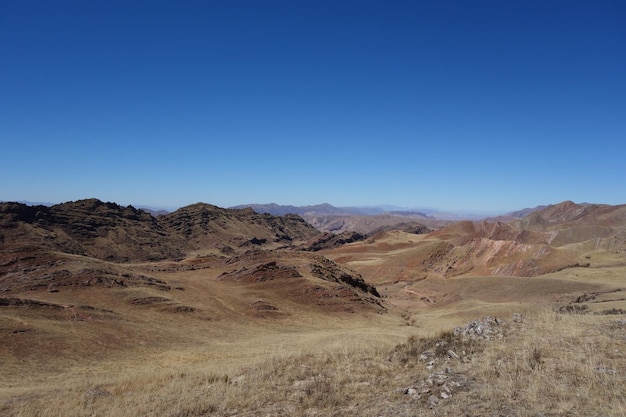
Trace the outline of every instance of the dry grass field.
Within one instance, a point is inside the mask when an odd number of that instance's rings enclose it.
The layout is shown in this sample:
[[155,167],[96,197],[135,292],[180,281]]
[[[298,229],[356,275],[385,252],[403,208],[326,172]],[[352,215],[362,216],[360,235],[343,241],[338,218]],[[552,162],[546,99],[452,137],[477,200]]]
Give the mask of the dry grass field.
[[[222,244],[205,251],[195,249],[179,260],[119,262],[47,249],[0,250],[0,417],[253,416],[626,416],[626,259],[616,239],[602,243],[576,242],[540,251],[526,243],[485,238],[481,233],[509,233],[510,229],[468,224],[427,235],[385,231],[369,239],[314,253],[272,247],[263,249],[247,235],[239,247],[225,233],[223,240],[238,251],[225,255]],[[497,270],[519,273],[498,276]]]
[[[271,287],[218,280],[225,270],[207,267],[183,271],[166,271],[155,274],[159,279],[185,290],[164,292],[154,288],[75,288],[57,292],[29,291],[28,297],[69,308],[4,307],[0,312],[2,378],[0,385],[0,416],[402,416],[429,415],[558,416],[563,415],[626,416],[626,323],[623,315],[577,314],[579,310],[557,312],[585,294],[600,293],[583,303],[590,312],[626,307],[620,293],[610,290],[626,287],[626,268],[613,265],[620,259],[603,256],[603,268],[578,268],[538,277],[436,277],[378,285],[387,310],[333,311],[296,302],[286,297],[286,283]],[[500,320],[491,339],[451,334],[454,328],[490,315]],[[255,299],[277,307],[275,315],[263,315],[249,309]],[[151,263],[125,267],[139,271],[157,267]],[[195,311],[176,310],[177,306],[193,306]],[[367,277],[367,261],[360,271]],[[514,322],[513,313],[524,316]],[[77,300],[90,308],[77,306]]]
[[23,367],[28,373],[12,386],[3,385],[0,411],[7,416],[225,416],[414,416],[418,415],[513,416],[560,416],[565,415],[626,416],[626,383],[623,376],[626,371],[626,322],[613,316],[563,314],[546,310],[524,316],[516,322],[510,317],[493,326],[492,339],[468,336],[456,336],[449,330],[427,336],[415,329],[409,329],[414,336],[402,338],[399,332],[376,334],[376,328],[345,328],[343,332],[329,330],[264,336],[250,332],[251,341],[232,340],[229,353],[225,348],[210,354],[211,343],[202,348],[146,354],[128,352],[115,360],[91,364],[82,363],[42,374],[30,364]]

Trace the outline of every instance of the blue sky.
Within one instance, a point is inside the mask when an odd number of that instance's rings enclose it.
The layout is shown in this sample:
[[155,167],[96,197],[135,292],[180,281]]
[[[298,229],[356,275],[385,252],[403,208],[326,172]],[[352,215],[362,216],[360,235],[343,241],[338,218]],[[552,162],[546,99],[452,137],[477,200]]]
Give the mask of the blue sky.
[[390,204],[408,207],[431,207],[453,211],[507,211],[567,200],[613,204],[626,203],[626,3],[622,1],[240,1],[23,1],[0,1],[0,199],[57,202],[94,197],[119,203],[173,208],[200,201],[226,207],[245,203],[314,204],[326,202],[339,206]]

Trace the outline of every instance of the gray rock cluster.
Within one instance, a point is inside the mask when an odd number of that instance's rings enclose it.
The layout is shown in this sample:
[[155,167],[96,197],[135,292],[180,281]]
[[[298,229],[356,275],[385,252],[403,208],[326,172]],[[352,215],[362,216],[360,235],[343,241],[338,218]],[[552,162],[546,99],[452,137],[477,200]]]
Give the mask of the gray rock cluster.
[[614,375],[618,374],[616,370],[612,368],[608,368],[601,366],[599,366],[594,369],[596,373],[601,374]]
[[[430,372],[427,378],[420,380],[398,391],[413,397],[432,409],[451,397],[454,393],[466,388],[470,382],[464,374],[451,367],[455,362],[460,368],[471,362],[471,353],[460,346],[466,346],[465,342],[469,340],[482,340],[487,341],[503,337],[503,320],[492,317],[485,317],[468,323],[461,327],[454,328],[453,335],[462,343],[448,342],[444,340],[437,341],[431,349],[421,352],[418,357],[419,362],[424,362],[426,370]],[[522,322],[523,318],[522,314],[513,314],[513,322]],[[457,346],[456,352],[453,345]]]
[[[454,335],[463,337],[476,338],[487,340],[491,340],[497,337],[499,338],[503,336],[501,326],[503,322],[501,319],[490,317],[489,316],[482,319],[477,319],[468,323],[462,327],[458,327],[454,329]],[[521,315],[517,315],[519,318],[514,313],[514,321],[521,320]]]
[[445,367],[438,371],[431,373],[426,379],[418,381],[407,388],[403,389],[403,393],[411,396],[425,403],[428,407],[433,408],[440,404],[441,401],[449,398],[457,391],[467,384],[467,379],[462,373],[456,372],[453,368]]

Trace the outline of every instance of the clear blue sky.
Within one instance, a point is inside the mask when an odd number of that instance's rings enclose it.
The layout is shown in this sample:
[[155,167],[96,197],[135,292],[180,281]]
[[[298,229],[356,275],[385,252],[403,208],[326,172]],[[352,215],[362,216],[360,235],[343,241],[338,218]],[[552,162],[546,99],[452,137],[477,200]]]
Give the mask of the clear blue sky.
[[408,207],[434,207],[446,210],[505,211],[568,200],[614,204],[626,203],[626,1],[606,1],[416,1],[264,1],[15,1],[1,0],[0,5],[0,199],[57,202],[93,197],[120,203],[171,208],[202,201],[225,207],[245,203],[314,204],[327,202],[338,206],[392,204]]

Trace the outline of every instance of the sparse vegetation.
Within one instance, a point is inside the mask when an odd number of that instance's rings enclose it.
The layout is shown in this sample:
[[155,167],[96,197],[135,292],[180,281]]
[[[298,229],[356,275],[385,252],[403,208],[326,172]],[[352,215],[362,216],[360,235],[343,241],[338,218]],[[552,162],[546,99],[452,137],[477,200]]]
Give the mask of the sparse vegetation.
[[[523,233],[514,225],[466,222],[424,236],[395,231],[313,254],[296,250],[304,241],[272,238],[278,220],[248,212],[234,213],[199,204],[170,217],[171,228],[194,236],[184,257],[159,261],[137,256],[145,249],[132,247],[147,236],[141,230],[157,221],[133,210],[92,200],[67,206],[71,212],[97,211],[98,239],[89,238],[94,230],[85,227],[55,228],[47,217],[42,219],[20,206],[9,205],[2,220],[6,237],[0,252],[0,415],[9,417],[148,416],[170,417],[335,416],[626,416],[626,337],[623,235],[617,234],[609,241],[580,242],[592,228],[558,229],[560,246],[546,246],[544,238],[555,233],[539,229],[552,222],[526,222],[533,232]],[[234,236],[232,232],[253,218],[255,227],[271,227]],[[90,251],[100,255],[114,252],[139,263],[85,256]],[[591,267],[561,268],[586,255]],[[227,222],[232,230],[212,236],[209,228]],[[505,271],[509,276],[477,275],[478,271]],[[300,220],[293,219],[294,230],[308,231]],[[138,220],[140,228],[132,232],[121,230]],[[606,224],[620,231],[619,220]],[[15,222],[16,212],[27,219]]]
[[[479,340],[446,331],[431,337],[412,336],[392,349],[375,339],[363,344],[335,343],[311,353],[277,355],[257,364],[221,372],[208,363],[190,369],[186,368],[148,371],[86,380],[74,379],[57,386],[44,387],[3,396],[0,413],[7,416],[171,416],[333,416],[500,415],[529,416],[591,415],[624,416],[626,408],[626,345],[626,323],[607,316],[558,315],[547,311],[526,318],[523,323],[505,322],[506,336],[490,340]],[[434,400],[430,395],[420,396],[414,392],[421,382],[435,379],[447,373],[449,381],[463,381],[459,388]],[[464,352],[463,359],[449,356],[449,350]],[[430,384],[430,392],[438,392],[436,380]]]

